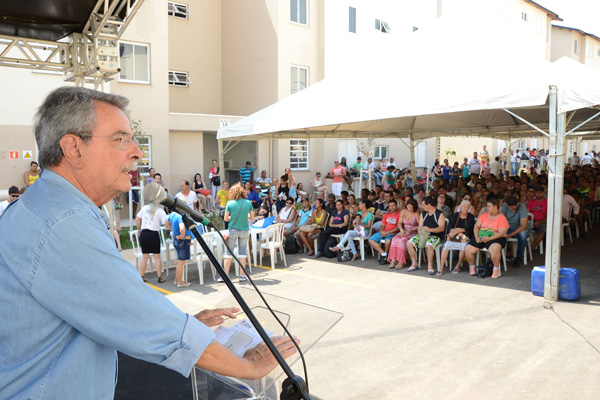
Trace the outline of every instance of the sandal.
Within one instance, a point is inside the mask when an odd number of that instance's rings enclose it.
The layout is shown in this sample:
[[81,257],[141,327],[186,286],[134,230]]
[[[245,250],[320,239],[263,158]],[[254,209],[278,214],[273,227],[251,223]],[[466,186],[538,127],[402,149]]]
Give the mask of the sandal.
[[412,266],[408,268],[407,272],[411,272],[416,271],[420,269],[420,267],[416,266]]
[[391,269],[395,269],[396,263],[397,262],[392,261],[389,265],[389,267],[387,268]]
[[442,269],[440,272],[439,270],[436,274],[436,276],[440,276],[444,275],[444,271]]
[[398,263],[395,268],[396,270],[400,270],[406,267],[406,264],[400,263]]
[[350,261],[356,261],[357,257],[358,259],[358,254],[354,254],[351,259]]
[[161,276],[159,277],[158,278],[158,283],[164,283],[166,280]]
[[469,267],[470,275],[471,276],[472,276],[476,275],[476,271],[475,267]]
[[428,275],[433,275],[435,274],[435,270],[433,269],[428,269]]
[[499,267],[493,267],[493,273],[491,277],[494,279],[498,279],[499,277],[499,272],[500,274]]
[[141,277],[143,281],[143,282],[147,282],[146,278],[142,275]]
[[308,256],[311,256],[315,253],[308,251],[310,252],[308,252],[304,255]]
[[461,272],[461,269],[460,268],[456,268],[452,270],[452,274],[456,274],[455,275]]

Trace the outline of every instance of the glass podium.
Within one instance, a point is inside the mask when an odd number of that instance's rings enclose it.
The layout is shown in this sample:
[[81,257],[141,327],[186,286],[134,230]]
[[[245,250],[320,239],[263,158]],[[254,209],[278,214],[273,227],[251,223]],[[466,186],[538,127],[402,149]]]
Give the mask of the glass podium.
[[[259,380],[242,380],[223,376],[195,367],[191,372],[192,389],[195,400],[224,400],[247,399],[275,400],[279,398],[283,381],[287,378],[280,366],[274,369],[271,373]],[[341,320],[343,314],[330,310],[264,293],[262,294],[276,315],[291,333],[301,340],[300,349],[305,354],[330,330]],[[239,291],[265,330],[277,336],[286,334],[254,290],[250,288],[240,288]],[[305,379],[300,356],[297,352],[286,360],[296,375]],[[214,308],[240,307],[234,297],[230,296],[218,304]],[[227,320],[221,326],[228,328],[233,326],[246,317],[242,311],[235,320]],[[310,365],[307,365],[307,370],[310,378]]]

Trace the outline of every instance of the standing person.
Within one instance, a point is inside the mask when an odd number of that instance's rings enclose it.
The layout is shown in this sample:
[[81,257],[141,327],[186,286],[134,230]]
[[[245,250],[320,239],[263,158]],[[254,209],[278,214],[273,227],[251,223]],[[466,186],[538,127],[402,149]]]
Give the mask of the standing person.
[[341,166],[339,161],[335,159],[334,164],[329,174],[329,177],[333,178],[332,188],[332,192],[336,197],[340,197],[342,191],[343,185],[343,181],[345,174],[345,169]]
[[23,176],[24,183],[26,188],[30,187],[40,176],[40,174],[38,170],[38,163],[34,161],[33,160],[30,164],[30,169],[25,172]]
[[213,206],[215,209],[218,203],[217,200],[217,194],[220,188],[221,184],[221,179],[220,168],[217,163],[217,160],[213,159],[212,162],[212,166],[209,171],[209,177],[211,184],[211,195],[213,198]]
[[162,277],[161,246],[159,232],[160,228],[168,219],[166,214],[158,201],[144,206],[136,216],[136,224],[139,234],[139,241],[142,253],[142,258],[140,266],[140,274],[144,282],[147,282],[144,276],[149,256],[152,253],[158,277],[158,283],[164,283],[165,279]]
[[452,168],[449,163],[448,159],[444,159],[444,165],[442,166],[442,170],[443,178],[446,182],[450,182],[452,177],[451,175],[452,171]]
[[192,233],[186,228],[181,215],[175,212],[171,212],[168,216],[165,226],[172,231],[173,246],[176,250],[178,262],[176,269],[176,274],[174,284],[178,287],[185,287],[190,286],[190,283],[183,281],[183,269],[185,262],[191,258],[191,252],[190,248],[191,244]]
[[335,204],[336,204],[336,208],[331,214],[329,221],[329,227],[320,233],[319,251],[315,255],[316,258],[320,258],[330,236],[334,234],[345,234],[348,228],[349,222],[349,214],[347,210],[345,210],[343,202],[341,200],[337,200]]
[[516,175],[517,158],[514,151],[512,150],[511,149],[510,156],[510,175],[512,176]]
[[508,173],[510,172],[509,167],[509,155],[506,148],[505,147],[499,157],[502,169],[502,173]]
[[399,218],[398,225],[399,232],[392,239],[387,260],[390,262],[389,269],[403,269],[406,265],[407,248],[406,244],[413,236],[417,234],[418,228],[418,205],[415,199],[411,198],[407,200],[405,209],[401,211]]
[[9,198],[6,200],[0,203],[0,217],[6,209],[10,203],[16,200],[20,197],[19,188],[15,186],[11,186],[8,191]]
[[254,165],[253,167],[250,161],[246,161],[245,167],[241,168],[239,172],[240,180],[241,184],[243,185],[248,181],[252,181],[252,175],[254,171],[254,170],[257,166],[257,158],[255,155],[254,160]]
[[149,170],[149,175],[146,179],[145,184],[153,183],[154,181],[154,176],[156,173],[155,168],[151,167]]
[[[278,364],[261,346],[239,358],[214,340],[215,336],[209,326],[221,324],[223,316],[233,318],[239,309],[207,310],[195,315],[185,314],[166,298],[142,282],[140,276],[116,249],[101,207],[118,194],[129,190],[131,184],[127,171],[134,169],[143,154],[136,145],[126,113],[127,98],[79,87],[60,87],[50,93],[38,110],[34,129],[39,150],[39,162],[44,171],[41,178],[13,205],[4,212],[0,226],[0,267],[3,277],[0,281],[0,320],[11,322],[0,324],[2,347],[0,354],[0,398],[89,399],[112,398],[117,378],[117,350],[146,361],[157,363],[188,377],[194,365],[227,375],[257,379],[269,373]],[[275,341],[286,357],[293,353],[288,342]],[[37,251],[32,251],[31,243],[35,243]]]
[[[137,215],[137,209],[139,202],[139,192],[135,189],[131,189],[131,198],[127,199],[132,203],[132,215]],[[139,180],[140,176],[137,167],[135,170],[129,171],[131,186],[136,188],[139,184]]]
[[[398,224],[400,213],[398,209],[396,200],[391,199],[387,201],[388,210],[384,215],[380,225],[379,231],[369,237],[369,243],[373,249],[377,251],[379,255],[379,264],[382,265],[387,262],[387,257],[391,242],[396,233],[399,231]],[[380,243],[381,239],[385,240],[384,249],[381,248]]]
[[474,152],[472,158],[468,160],[469,172],[472,179],[474,180],[478,179],[480,174],[481,168],[481,163],[479,159],[478,160],[478,156],[477,152]]
[[480,152],[480,156],[481,164],[489,164],[490,160],[489,153],[486,148],[486,145],[483,145],[482,151]]
[[317,198],[314,204],[314,208],[309,219],[306,224],[307,226],[312,228],[312,230],[307,229],[299,231],[299,238],[301,243],[308,249],[305,255],[310,256],[314,254],[313,241],[313,236],[317,235],[324,229],[327,219],[327,213],[324,207],[324,202],[321,198]]
[[493,271],[492,278],[499,278],[499,268],[501,257],[501,250],[505,247],[506,241],[506,232],[509,228],[509,224],[504,215],[500,212],[498,199],[491,198],[487,200],[487,212],[480,216],[474,227],[474,238],[470,240],[465,249],[465,254],[469,263],[470,275],[475,275],[475,254],[485,247],[488,250],[493,264]]
[[182,180],[180,183],[180,191],[174,196],[177,198],[185,202],[190,209],[196,210],[197,208],[198,201],[196,193],[190,190],[190,183],[186,180]]
[[454,184],[458,184],[461,173],[460,167],[458,161],[454,162],[454,163],[450,173],[451,180]]
[[498,155],[490,165],[490,174],[494,175],[496,178],[500,178],[501,176],[501,169],[500,158]]
[[[250,227],[249,226],[249,220],[254,220],[255,217],[252,205],[246,198],[246,193],[240,184],[236,184],[229,190],[229,200],[226,205],[224,220],[228,222],[229,236],[227,239],[227,246],[225,251],[223,268],[228,276],[232,260],[232,255],[228,249],[234,249],[237,241],[239,258],[242,267],[246,267],[247,256],[246,252],[248,241]],[[247,281],[248,279],[244,272],[243,268],[240,271],[239,282]],[[220,276],[216,281],[223,282]]]
[[323,182],[321,178],[321,174],[320,172],[316,172],[316,174],[312,181],[313,192],[322,193],[324,198],[328,197],[329,193],[329,189],[328,188]]
[[210,190],[208,190],[203,181],[200,173],[196,173],[192,185],[192,190],[195,192],[200,203],[200,207],[203,213],[206,213],[212,210],[214,201]]
[[[436,209],[434,199],[428,195],[423,201],[424,210],[419,217],[419,231],[422,229],[429,234],[425,247],[427,251],[428,267],[428,274],[432,275],[436,274],[433,268],[433,258],[435,249],[440,245],[442,236],[446,226],[446,220],[444,215],[441,211]],[[417,262],[417,249],[419,249],[419,235],[416,235],[407,242],[407,249],[412,261],[412,266],[406,271],[411,272],[419,269]]]
[[277,190],[277,195],[276,208],[277,214],[283,208],[285,207],[286,201],[290,196],[290,187],[287,173],[280,177],[279,187],[278,185]]
[[346,183],[347,183],[348,187],[348,191],[353,191],[352,184],[353,179],[351,175],[350,174],[350,169],[347,163],[346,157],[342,157],[340,161],[340,166],[342,166],[343,167],[345,172],[343,178]]
[[384,190],[390,190],[394,189],[396,181],[395,167],[391,165],[389,165],[385,174],[385,181],[383,187]]

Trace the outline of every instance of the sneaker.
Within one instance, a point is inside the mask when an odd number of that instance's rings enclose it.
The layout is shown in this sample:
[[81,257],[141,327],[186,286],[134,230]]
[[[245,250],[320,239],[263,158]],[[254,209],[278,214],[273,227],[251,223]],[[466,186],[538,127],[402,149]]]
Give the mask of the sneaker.
[[189,282],[184,282],[176,284],[177,287],[187,287],[191,285]]
[[520,267],[521,259],[517,257],[515,257],[512,265],[512,268],[518,268]]
[[240,275],[239,278],[239,282],[243,282],[248,281],[248,277],[245,275]]
[[201,211],[203,214],[208,214],[208,211],[206,209],[202,208]]
[[222,277],[218,276],[220,277],[217,277],[216,282],[223,282],[223,281]]
[[379,264],[382,265],[386,264],[387,262],[387,255],[385,256],[381,256],[380,254],[379,259]]

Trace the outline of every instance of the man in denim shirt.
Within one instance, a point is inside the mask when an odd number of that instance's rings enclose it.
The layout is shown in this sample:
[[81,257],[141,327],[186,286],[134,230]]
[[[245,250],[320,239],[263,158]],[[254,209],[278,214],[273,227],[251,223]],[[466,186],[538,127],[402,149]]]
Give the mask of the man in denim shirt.
[[[107,399],[113,398],[117,372],[117,350],[136,358],[162,365],[187,376],[195,365],[227,375],[256,379],[268,373],[276,364],[262,343],[242,359],[214,341],[214,333],[207,327],[221,324],[225,317],[234,317],[235,309],[204,311],[194,316],[183,313],[162,295],[143,283],[135,268],[121,257],[110,234],[108,222],[100,207],[118,194],[130,190],[130,170],[135,170],[142,153],[136,145],[124,110],[128,102],[126,98],[77,87],[63,87],[50,94],[38,111],[35,130],[43,176],[19,200],[13,201],[0,218],[0,321],[0,398],[71,399]],[[276,342],[285,358],[293,353],[292,342],[277,338]]]

